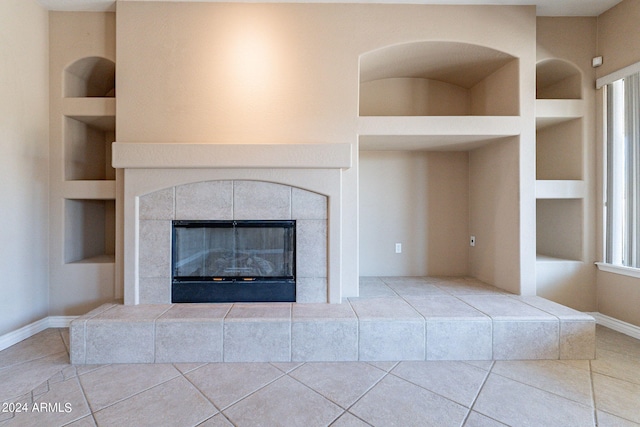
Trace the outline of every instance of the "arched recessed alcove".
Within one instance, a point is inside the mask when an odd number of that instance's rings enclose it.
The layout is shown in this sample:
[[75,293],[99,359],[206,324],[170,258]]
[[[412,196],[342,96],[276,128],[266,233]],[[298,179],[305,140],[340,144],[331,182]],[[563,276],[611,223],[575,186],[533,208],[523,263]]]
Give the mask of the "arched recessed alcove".
[[463,116],[467,115],[510,116],[519,114],[519,60],[512,55],[490,48],[466,43],[439,41],[426,41],[394,45],[363,54],[360,59],[360,116]]
[[64,91],[65,97],[115,97],[115,63],[111,60],[99,57],[86,57],[76,61],[67,67],[64,72]]
[[582,74],[578,68],[573,63],[558,59],[550,59],[539,62],[536,67],[536,99],[582,99]]

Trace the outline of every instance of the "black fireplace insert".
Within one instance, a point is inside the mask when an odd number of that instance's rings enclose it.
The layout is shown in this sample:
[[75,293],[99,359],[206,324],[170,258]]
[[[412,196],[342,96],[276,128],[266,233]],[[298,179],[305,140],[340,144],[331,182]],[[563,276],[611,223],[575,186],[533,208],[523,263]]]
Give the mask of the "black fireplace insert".
[[240,221],[195,220],[191,221],[179,220],[173,222],[172,251],[172,303],[187,302],[191,303],[206,302],[294,302],[296,297],[295,286],[295,220],[254,220]]

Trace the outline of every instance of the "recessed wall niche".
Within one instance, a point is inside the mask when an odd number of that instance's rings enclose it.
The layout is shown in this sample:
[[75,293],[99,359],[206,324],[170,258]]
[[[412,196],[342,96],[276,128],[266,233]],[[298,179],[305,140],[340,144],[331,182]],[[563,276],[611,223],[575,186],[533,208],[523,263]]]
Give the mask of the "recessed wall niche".
[[536,99],[582,99],[582,78],[580,70],[570,63],[559,59],[551,59],[539,62],[536,67]]
[[115,139],[115,130],[107,120],[99,121],[84,121],[77,117],[65,117],[65,128],[64,132],[65,138],[65,180],[115,180],[115,170],[111,165],[111,144]]
[[583,180],[583,164],[582,119],[573,119],[548,126],[538,127],[536,136],[537,138],[536,151],[537,156],[536,169],[537,180]]
[[66,199],[64,204],[65,216],[65,230],[64,257],[65,263],[80,262],[113,262],[115,251],[115,200],[108,200]]
[[578,261],[583,259],[583,242],[582,237],[583,219],[583,200],[579,199],[537,199],[537,250],[538,256]]
[[107,59],[98,57],[87,57],[76,61],[65,69],[64,76],[64,97],[115,97],[115,63]]
[[417,42],[383,48],[361,56],[360,93],[359,116],[519,116],[519,61],[511,55],[489,48],[465,43],[449,42]]

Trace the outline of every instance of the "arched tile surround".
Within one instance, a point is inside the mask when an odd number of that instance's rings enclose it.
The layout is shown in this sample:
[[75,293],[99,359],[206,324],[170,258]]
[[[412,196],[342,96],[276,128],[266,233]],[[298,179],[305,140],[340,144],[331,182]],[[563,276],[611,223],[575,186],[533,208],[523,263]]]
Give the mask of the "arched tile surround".
[[138,259],[139,295],[139,304],[166,304],[171,302],[171,220],[296,220],[296,246],[297,252],[296,301],[314,303],[327,302],[327,197],[313,192],[286,185],[250,180],[218,180],[192,183],[174,186],[153,192],[139,197],[138,223],[139,255]]

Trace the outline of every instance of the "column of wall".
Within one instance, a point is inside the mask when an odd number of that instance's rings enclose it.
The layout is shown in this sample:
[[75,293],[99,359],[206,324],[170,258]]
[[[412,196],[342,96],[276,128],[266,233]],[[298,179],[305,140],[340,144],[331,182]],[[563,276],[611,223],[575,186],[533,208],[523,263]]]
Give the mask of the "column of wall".
[[50,12],[50,186],[51,190],[50,207],[51,228],[50,243],[50,309],[52,315],[78,315],[114,298],[115,240],[115,171],[111,166],[111,144],[115,138],[115,13],[84,13]]

